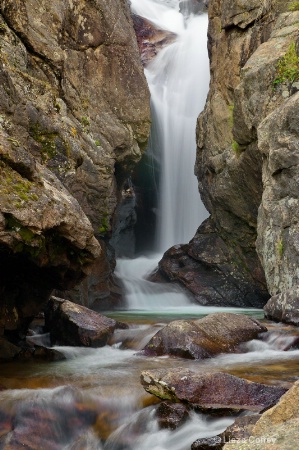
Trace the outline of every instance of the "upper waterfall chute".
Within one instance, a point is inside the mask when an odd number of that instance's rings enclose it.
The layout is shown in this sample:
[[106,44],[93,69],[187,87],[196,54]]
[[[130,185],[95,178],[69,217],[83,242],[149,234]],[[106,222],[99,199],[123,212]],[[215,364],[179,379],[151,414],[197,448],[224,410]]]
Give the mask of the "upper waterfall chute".
[[188,242],[194,235],[198,227],[208,215],[200,199],[197,180],[194,174],[194,170],[196,151],[196,142],[195,133],[197,117],[204,107],[209,85],[209,64],[207,48],[207,34],[208,18],[206,14],[192,15],[185,19],[179,10],[179,1],[173,2],[169,5],[157,3],[149,0],[134,0],[132,5],[139,14],[144,14],[151,5],[151,14],[147,19],[159,21],[159,27],[166,28],[177,34],[177,39],[159,52],[157,56],[149,63],[145,71],[151,94],[151,104],[153,120],[152,133],[155,137],[148,150],[159,163],[160,168],[159,193],[159,199],[157,216],[156,251],[162,252],[174,245]]

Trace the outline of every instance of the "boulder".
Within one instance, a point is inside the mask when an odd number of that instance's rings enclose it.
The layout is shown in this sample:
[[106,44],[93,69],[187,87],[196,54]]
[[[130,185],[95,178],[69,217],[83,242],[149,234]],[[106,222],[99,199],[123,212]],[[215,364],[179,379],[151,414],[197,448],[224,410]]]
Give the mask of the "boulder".
[[[245,256],[235,243],[230,245],[219,234],[214,220],[210,218],[202,223],[193,239],[186,245],[176,245],[165,252],[162,259],[159,263],[158,275],[166,280],[178,283],[192,293],[194,300],[202,305],[229,306],[235,306],[242,307],[246,306],[262,308],[269,297],[262,268],[256,261],[256,256],[248,251]],[[239,226],[236,219],[235,226]]]
[[191,450],[220,450],[222,449],[224,444],[223,443],[221,437],[218,435],[213,437],[203,438],[197,439],[191,446]]
[[167,30],[161,30],[154,24],[148,20],[136,14],[132,14],[133,22],[138,44],[140,54],[142,63],[145,66],[154,58],[161,49],[170,44],[176,39],[177,35],[174,33]]
[[[242,449],[247,450],[291,450],[298,447],[299,405],[299,380],[281,398],[278,403],[262,415],[253,428],[250,436],[242,442]],[[240,447],[238,442],[230,442],[225,445],[224,450],[238,450]]]
[[241,440],[248,439],[251,434],[253,428],[257,421],[261,418],[261,414],[254,414],[242,416],[237,418],[234,423],[227,428],[221,435],[222,443],[228,442],[234,439]]
[[110,246],[107,246],[105,242],[101,240],[101,246],[103,250],[99,257],[95,261],[92,267],[89,271],[89,275],[79,284],[70,290],[54,290],[52,295],[69,300],[75,303],[86,306],[88,308],[99,311],[109,310],[123,306],[123,288],[113,273],[116,263],[113,253],[108,260],[107,254],[112,253]]
[[181,403],[173,403],[168,401],[164,401],[157,407],[156,414],[160,428],[166,428],[174,430],[183,424],[188,419],[189,415],[189,408]]
[[261,416],[260,414],[250,414],[252,415],[247,415],[236,418],[235,422],[231,425],[222,433],[213,437],[198,439],[191,445],[191,450],[219,450],[223,449],[225,443],[233,441],[243,442],[250,437],[252,430],[254,426]]
[[146,391],[164,400],[169,400],[175,402],[182,402],[198,410],[209,412],[227,410],[234,411],[245,410],[259,412],[263,411],[276,404],[282,395],[286,392],[285,388],[270,386],[245,380],[232,375],[220,372],[210,373],[198,373],[182,368],[176,368],[174,369],[160,369],[149,371],[143,371],[141,375],[141,383]]
[[116,328],[125,328],[127,325],[106,317],[96,312],[82,306],[73,303],[67,300],[52,297],[48,303],[45,312],[45,328],[50,331],[50,335],[52,344],[93,347],[100,347],[106,345],[110,337]]
[[282,293],[272,296],[265,306],[264,309],[266,318],[281,322],[293,324],[299,326],[299,288],[295,286],[295,288],[287,290]]
[[249,340],[256,338],[259,333],[266,332],[267,328],[255,320],[245,315],[228,313],[215,313],[201,319],[195,320],[178,320],[171,322],[155,334],[144,348],[144,353],[150,355],[163,355],[165,354],[193,359],[202,359],[211,357],[220,353],[234,352],[238,345]]

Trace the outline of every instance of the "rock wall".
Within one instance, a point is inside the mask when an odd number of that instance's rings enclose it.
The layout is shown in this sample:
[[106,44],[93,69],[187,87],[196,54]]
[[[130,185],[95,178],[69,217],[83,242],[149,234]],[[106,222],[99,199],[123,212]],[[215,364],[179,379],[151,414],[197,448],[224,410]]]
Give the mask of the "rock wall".
[[290,88],[290,83],[277,80],[277,64],[297,41],[299,12],[290,7],[293,2],[249,0],[245,1],[211,0],[209,4],[209,22],[208,43],[211,73],[210,89],[205,109],[198,119],[197,132],[197,158],[195,171],[198,178],[201,197],[211,217],[200,226],[193,240],[187,245],[179,246],[168,251],[160,264],[160,272],[169,279],[178,281],[189,289],[200,303],[210,304],[263,306],[270,294],[276,293],[295,284],[298,277],[296,239],[296,178],[294,174],[297,157],[295,153],[298,146],[298,129],[296,125],[296,83]]
[[0,4],[0,194],[0,255],[1,267],[0,290],[0,330],[15,330],[28,321],[48,296],[52,288],[69,289],[92,270],[93,261],[99,258],[97,266],[106,270],[102,285],[109,291],[109,272],[106,258],[97,240],[109,236],[123,182],[139,159],[146,145],[150,125],[149,94],[140,60],[128,3],[124,0],[105,1],[101,0],[55,0],[51,2],[28,0],[2,0]]

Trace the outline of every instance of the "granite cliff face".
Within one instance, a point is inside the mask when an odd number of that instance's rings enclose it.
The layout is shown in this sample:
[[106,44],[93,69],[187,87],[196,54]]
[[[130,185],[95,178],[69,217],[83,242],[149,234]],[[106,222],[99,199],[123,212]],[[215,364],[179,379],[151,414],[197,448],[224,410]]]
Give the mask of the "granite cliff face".
[[297,115],[298,99],[296,84],[279,78],[278,64],[292,48],[297,48],[299,12],[288,2],[251,0],[247,1],[211,0],[209,4],[209,28],[208,39],[211,73],[210,89],[205,109],[198,119],[197,134],[198,141],[196,171],[202,200],[212,216],[200,226],[193,240],[187,245],[174,247],[167,252],[160,264],[160,271],[166,278],[180,282],[194,294],[197,301],[204,304],[218,304],[263,306],[270,294],[275,294],[298,284],[297,232],[297,209],[296,154],[299,145]]
[[150,126],[149,95],[140,60],[128,3],[124,0],[109,2],[98,0],[27,1],[2,0],[0,4],[0,181],[0,256],[1,266],[0,289],[0,333],[24,327],[53,289],[70,289],[91,271],[95,260],[102,279],[101,289],[109,295],[109,265],[97,239],[110,235],[115,209],[120,197],[123,182],[141,156],[147,141]]

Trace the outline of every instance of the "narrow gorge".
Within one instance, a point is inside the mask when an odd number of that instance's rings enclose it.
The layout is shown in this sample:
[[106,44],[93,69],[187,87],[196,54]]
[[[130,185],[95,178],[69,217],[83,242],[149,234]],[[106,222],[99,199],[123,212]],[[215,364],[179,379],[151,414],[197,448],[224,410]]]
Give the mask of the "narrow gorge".
[[65,450],[178,450],[214,448],[279,449],[296,448],[298,435],[299,293],[298,164],[299,136],[299,2],[276,0],[97,0],[0,0],[0,449]]

